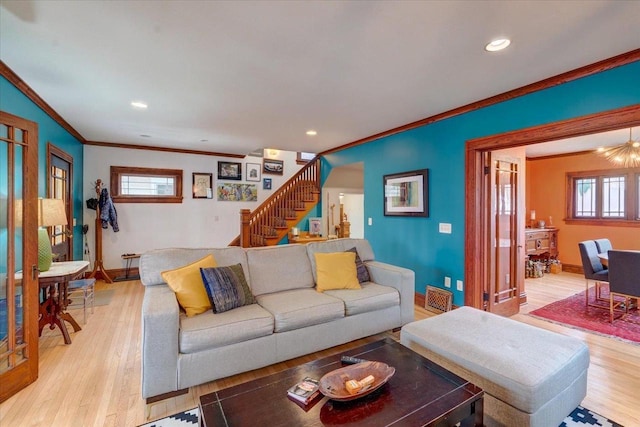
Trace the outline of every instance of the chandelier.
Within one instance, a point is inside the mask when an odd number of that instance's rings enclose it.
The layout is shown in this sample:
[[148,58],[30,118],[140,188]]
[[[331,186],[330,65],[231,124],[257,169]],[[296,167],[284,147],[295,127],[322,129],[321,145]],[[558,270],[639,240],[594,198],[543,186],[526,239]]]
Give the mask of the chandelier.
[[634,141],[632,138],[632,130],[630,127],[629,132],[629,140],[622,144],[608,148],[600,148],[596,151],[608,160],[618,165],[626,167],[640,167],[640,141]]

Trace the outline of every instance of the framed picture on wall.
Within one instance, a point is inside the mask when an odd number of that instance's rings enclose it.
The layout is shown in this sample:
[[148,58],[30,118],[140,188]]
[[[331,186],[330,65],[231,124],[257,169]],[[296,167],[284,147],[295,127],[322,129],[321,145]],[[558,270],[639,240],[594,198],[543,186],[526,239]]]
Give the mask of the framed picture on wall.
[[193,186],[192,190],[193,192],[193,198],[200,199],[213,199],[212,188],[212,173],[201,173],[197,172],[192,174]]
[[263,189],[266,190],[271,190],[272,188],[272,179],[270,178],[264,178],[263,181]]
[[233,162],[226,162],[218,161],[218,179],[223,180],[242,180],[242,174],[241,163]]
[[255,181],[259,182],[261,179],[261,169],[260,164],[252,163],[246,163],[246,180],[249,181]]
[[384,206],[384,216],[405,216],[428,217],[428,169],[422,169],[403,173],[386,175],[383,178]]
[[263,159],[263,173],[268,174],[283,175],[283,161],[274,159]]

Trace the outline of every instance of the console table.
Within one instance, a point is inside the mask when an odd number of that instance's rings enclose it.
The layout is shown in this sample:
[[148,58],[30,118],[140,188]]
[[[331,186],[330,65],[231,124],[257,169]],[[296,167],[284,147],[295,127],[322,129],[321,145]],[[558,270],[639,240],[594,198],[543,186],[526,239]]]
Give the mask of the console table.
[[529,228],[525,230],[525,242],[526,254],[531,259],[544,260],[548,262],[551,259],[557,259],[559,253],[558,250],[558,242],[557,238],[559,230],[554,228]]
[[[63,335],[65,344],[71,344],[71,340],[64,321],[70,322],[75,332],[81,330],[80,326],[70,314],[64,311],[67,305],[67,288],[68,282],[82,275],[89,268],[89,261],[82,261],[53,262],[49,270],[44,272],[40,272],[38,279],[40,289],[44,289],[46,294],[45,299],[40,305],[39,312],[39,336],[46,324],[52,331],[57,324]],[[22,272],[16,273],[16,280],[22,280]]]

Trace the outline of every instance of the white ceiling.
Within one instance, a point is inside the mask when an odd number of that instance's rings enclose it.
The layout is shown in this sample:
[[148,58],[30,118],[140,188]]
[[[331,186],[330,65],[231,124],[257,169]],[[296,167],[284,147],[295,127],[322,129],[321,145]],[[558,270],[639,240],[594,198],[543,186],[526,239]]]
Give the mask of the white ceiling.
[[[640,1],[183,1],[0,1],[0,58],[87,140],[244,154],[259,148],[320,152],[638,48],[640,39]],[[482,49],[487,42],[502,35],[513,39],[508,50],[491,54]],[[135,99],[149,103],[147,111],[135,110],[128,104]],[[309,128],[319,131],[315,138],[304,135]]]

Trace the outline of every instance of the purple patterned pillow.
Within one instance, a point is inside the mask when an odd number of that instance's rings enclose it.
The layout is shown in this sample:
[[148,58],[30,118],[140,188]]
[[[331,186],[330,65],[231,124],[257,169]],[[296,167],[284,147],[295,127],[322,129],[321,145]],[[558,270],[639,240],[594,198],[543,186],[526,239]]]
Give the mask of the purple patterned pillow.
[[357,272],[357,276],[359,283],[367,282],[370,281],[370,276],[367,268],[363,261],[360,258],[355,247],[354,247],[344,252],[355,252],[355,261]]

